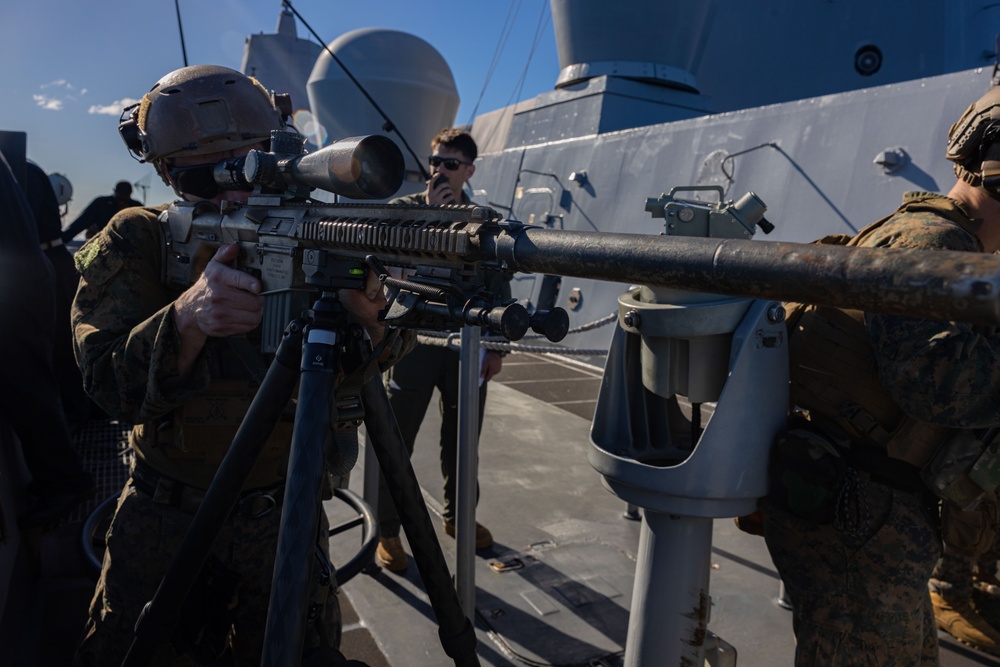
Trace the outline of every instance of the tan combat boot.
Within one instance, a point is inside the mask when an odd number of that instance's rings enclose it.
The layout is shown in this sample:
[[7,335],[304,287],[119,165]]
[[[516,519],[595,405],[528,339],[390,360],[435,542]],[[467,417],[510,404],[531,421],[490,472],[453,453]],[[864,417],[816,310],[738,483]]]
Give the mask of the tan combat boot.
[[971,600],[954,600],[941,595],[941,588],[931,579],[930,592],[937,627],[967,645],[990,654],[1000,656],[1000,634],[981,614]]
[[384,568],[394,572],[400,572],[405,571],[408,567],[408,556],[402,546],[401,537],[384,537],[379,539],[379,543],[376,551],[375,558],[377,564]]
[[[491,532],[484,526],[477,522],[475,532],[475,548],[478,550],[490,547],[494,541]],[[456,529],[455,525],[445,521],[443,525],[446,534],[454,538],[456,534]]]

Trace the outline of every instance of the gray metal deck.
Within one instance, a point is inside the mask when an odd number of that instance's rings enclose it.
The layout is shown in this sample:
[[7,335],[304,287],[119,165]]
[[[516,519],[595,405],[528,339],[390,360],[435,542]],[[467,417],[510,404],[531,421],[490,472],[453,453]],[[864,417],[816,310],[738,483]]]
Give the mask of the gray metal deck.
[[[480,453],[481,498],[477,518],[492,530],[497,544],[476,554],[478,654],[483,665],[617,665],[624,647],[639,524],[623,517],[625,505],[603,488],[599,476],[587,462],[590,421],[600,375],[595,369],[541,355],[515,354],[506,358],[504,372],[490,388]],[[79,559],[80,530],[87,513],[124,481],[124,468],[117,454],[122,429],[97,420],[77,437],[77,447],[103,484],[93,499],[54,529],[23,535],[19,546],[24,558],[37,558],[35,576],[17,580],[18,597],[27,601],[0,638],[0,648],[14,667],[44,667],[68,664],[95,584]],[[713,537],[710,629],[736,649],[738,667],[791,665],[793,647],[790,613],[775,603],[780,583],[762,540],[740,533],[729,519],[716,521]],[[404,577],[374,568],[350,580],[340,592],[345,624],[342,652],[373,667],[414,667],[450,665],[438,642],[435,620],[414,565]],[[432,408],[419,434],[413,464],[432,514],[440,511],[441,497],[436,435],[440,419]],[[998,660],[941,636],[942,666],[1000,665]],[[335,541],[331,552],[335,563],[345,562],[357,547],[359,534],[348,533]],[[435,523],[446,558],[454,564],[455,544]],[[346,506],[333,500],[326,506],[334,522],[348,514]],[[351,487],[360,493],[363,461],[354,470]],[[495,563],[514,565],[501,574],[490,565]]]
[[[619,665],[626,635],[639,524],[623,517],[626,505],[607,491],[587,459],[591,418],[601,373],[570,361],[528,354],[514,354],[506,358],[503,373],[491,384],[480,448],[480,498],[476,519],[490,528],[496,541],[493,548],[476,552],[476,628],[482,665]],[[776,604],[780,582],[762,539],[741,533],[729,518],[715,521],[711,562],[711,631],[735,648],[739,667],[768,667],[791,664],[794,650],[790,612]],[[344,586],[341,599],[363,619],[352,630],[369,634],[379,653],[344,653],[377,665],[450,665],[438,641],[434,617],[413,562],[404,577],[384,570],[358,576]],[[432,407],[419,433],[412,462],[434,520],[439,518],[442,496],[436,444],[440,418]],[[945,635],[941,638],[943,666],[1000,665],[1000,661],[960,645]],[[446,558],[454,568],[455,544],[435,523]],[[348,557],[351,540],[333,546],[334,562]],[[361,462],[352,475],[351,488],[362,493]],[[498,573],[492,565],[519,561],[523,567]],[[341,510],[330,505],[333,521]]]

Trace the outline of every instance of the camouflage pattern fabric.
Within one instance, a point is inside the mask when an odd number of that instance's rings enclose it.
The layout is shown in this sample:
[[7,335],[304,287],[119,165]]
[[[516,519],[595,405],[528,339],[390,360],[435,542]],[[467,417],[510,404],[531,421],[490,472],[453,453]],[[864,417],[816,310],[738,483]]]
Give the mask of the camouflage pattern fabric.
[[[866,318],[870,339],[878,359],[881,382],[904,411],[925,421],[955,428],[982,428],[1000,425],[1000,363],[1000,334],[967,324],[912,317],[868,314]],[[915,210],[908,210],[898,214],[866,240],[863,245],[869,247],[895,247],[931,250],[941,249],[982,253],[983,249],[977,238],[932,210],[921,210],[917,205]],[[951,202],[942,196],[908,192],[906,201],[919,201],[934,198]],[[960,203],[952,202],[958,211],[962,210]]]
[[975,557],[961,553],[945,545],[942,556],[936,565],[932,573],[932,578],[947,582],[950,593],[949,597],[967,599],[971,597],[973,586],[973,574],[977,560]]
[[763,500],[765,539],[793,608],[793,626],[796,638],[795,667],[933,667],[939,664],[936,627],[926,583],[941,551],[940,538],[924,514],[916,497],[868,480],[864,486],[871,517],[868,530],[856,537],[848,537],[830,525],[819,525],[792,515]]
[[[160,504],[136,489],[130,479],[122,493],[108,533],[102,573],[93,598],[85,631],[74,660],[74,667],[94,667],[121,664],[132,642],[135,623],[142,608],[153,596],[185,534],[192,515],[164,504]],[[211,554],[225,568],[239,575],[239,582],[232,608],[234,632],[230,638],[235,665],[256,667],[260,665],[274,562],[274,545],[278,539],[281,503],[264,516],[255,517],[257,505],[237,506],[214,542]],[[321,621],[327,634],[322,639],[313,624],[306,625],[305,650],[320,648],[325,643],[337,647],[340,635],[340,612],[336,592],[320,584],[320,566],[314,559],[311,577],[313,594],[310,604],[322,606]],[[153,667],[203,664],[188,655],[183,655],[170,643],[158,648],[149,664]],[[319,545],[328,551],[328,524],[322,512]]]
[[[816,525],[767,504],[765,510],[765,539],[794,606],[794,626],[797,640],[796,665],[842,666],[865,665],[938,665],[935,623],[926,583],[941,552],[941,538],[916,497],[867,480],[865,497],[872,520],[862,537],[851,538],[830,525]],[[864,321],[878,362],[880,382],[904,411],[924,421],[960,429],[1000,425],[1000,335],[961,323],[867,313]],[[961,203],[933,193],[907,193],[900,209],[858,244],[864,246],[983,252],[983,248],[972,231],[978,226]]]
[[[174,421],[173,414],[223,382],[246,379],[248,371],[224,340],[210,338],[187,378],[178,378],[177,358],[180,342],[172,306],[182,288],[163,284],[164,241],[158,221],[159,208],[123,210],[76,254],[81,279],[72,314],[76,354],[88,393],[110,416],[135,425],[129,443],[148,466],[195,489],[207,488],[232,438],[223,436],[202,443],[204,451],[193,452],[159,441],[158,434]],[[151,599],[192,518],[192,514],[158,502],[138,490],[131,479],[122,494],[111,526],[101,575],[76,665],[119,665],[132,641],[134,623],[143,605]],[[212,549],[217,561],[242,579],[237,595],[233,650],[239,665],[259,665],[280,514],[278,509],[258,519],[249,519],[237,510],[228,518]],[[330,611],[337,601],[314,575],[313,600],[321,600],[328,612],[324,619],[333,648],[339,638],[339,612]],[[279,481],[283,468],[262,456],[248,489]],[[153,664],[195,664],[187,657],[180,659],[169,646],[162,649]],[[317,634],[310,630],[310,642],[317,643]],[[319,541],[327,546],[326,530]]]
[[[249,370],[225,339],[209,338],[187,379],[178,379],[177,357],[180,345],[172,303],[182,293],[182,288],[162,284],[164,243],[158,221],[159,209],[132,208],[119,213],[103,231],[89,241],[76,256],[81,278],[72,313],[76,352],[87,392],[107,414],[134,425],[129,442],[143,460],[164,474],[197,488],[207,489],[254,392]],[[280,429],[291,426],[280,422],[249,478],[247,489],[275,484],[283,475],[289,439]],[[247,335],[252,342],[259,337],[259,329]],[[243,385],[242,397],[232,387]]]
[[200,357],[188,380],[178,381],[177,358],[180,342],[171,305],[182,291],[162,284],[162,241],[157,220],[160,210],[134,208],[118,213],[103,231],[86,243],[75,257],[81,277],[72,313],[77,359],[83,373],[85,388],[97,404],[112,416],[132,424],[154,422],[207,387],[210,380],[209,361],[215,351],[209,348]]

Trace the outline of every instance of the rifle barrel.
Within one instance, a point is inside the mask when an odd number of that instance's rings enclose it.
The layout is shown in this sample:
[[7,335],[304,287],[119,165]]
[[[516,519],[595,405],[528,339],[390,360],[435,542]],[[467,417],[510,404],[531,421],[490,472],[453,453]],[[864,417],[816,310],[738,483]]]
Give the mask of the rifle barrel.
[[751,240],[551,230],[528,227],[481,238],[481,252],[515,271],[552,274],[690,290],[709,293],[836,306],[890,314],[1000,326],[1000,257],[991,254],[950,251],[873,248]]

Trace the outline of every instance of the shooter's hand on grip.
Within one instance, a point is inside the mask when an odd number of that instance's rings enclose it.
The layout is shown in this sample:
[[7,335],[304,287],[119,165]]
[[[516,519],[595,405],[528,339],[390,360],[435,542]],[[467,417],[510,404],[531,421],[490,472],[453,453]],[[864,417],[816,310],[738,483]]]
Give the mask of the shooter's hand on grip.
[[260,281],[249,274],[232,267],[238,255],[238,247],[235,243],[220,247],[197,281],[180,296],[173,304],[177,329],[180,336],[179,370],[182,377],[189,371],[208,337],[225,337],[249,332],[260,324],[263,313],[263,300]]

